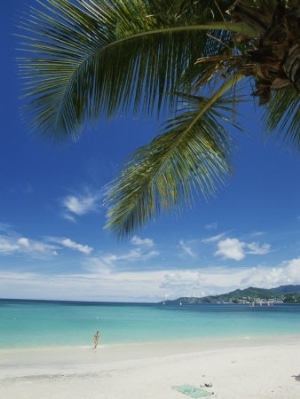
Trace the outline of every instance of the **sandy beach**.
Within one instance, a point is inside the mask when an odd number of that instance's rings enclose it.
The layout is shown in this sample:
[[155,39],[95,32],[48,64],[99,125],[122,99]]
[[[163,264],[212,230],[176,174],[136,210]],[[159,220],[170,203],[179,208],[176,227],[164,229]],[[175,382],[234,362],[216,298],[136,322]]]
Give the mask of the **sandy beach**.
[[210,392],[212,397],[223,399],[298,399],[300,395],[300,382],[294,376],[300,374],[300,337],[294,337],[263,339],[244,338],[239,340],[208,340],[204,341],[116,345],[101,345],[95,350],[90,347],[60,348],[45,348],[41,349],[0,351],[0,398],[5,399],[121,399],[183,399]]

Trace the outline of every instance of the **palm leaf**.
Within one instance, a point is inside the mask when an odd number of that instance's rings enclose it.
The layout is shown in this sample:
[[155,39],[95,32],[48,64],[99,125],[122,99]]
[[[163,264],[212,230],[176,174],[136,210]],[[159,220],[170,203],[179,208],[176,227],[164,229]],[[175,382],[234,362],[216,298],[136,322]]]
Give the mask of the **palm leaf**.
[[293,149],[300,150],[300,133],[299,129],[300,123],[300,115],[299,94],[292,88],[286,88],[285,90],[281,90],[274,93],[271,99],[264,109],[263,119],[266,127],[265,131],[267,137],[274,136],[285,144],[288,148]]
[[203,195],[207,197],[215,192],[217,185],[225,183],[226,179],[232,172],[230,160],[232,144],[231,136],[227,132],[223,126],[229,123],[237,126],[235,122],[227,116],[232,110],[234,99],[224,94],[227,90],[231,90],[242,76],[235,75],[228,81],[210,98],[191,96],[184,96],[184,100],[187,104],[180,114],[164,125],[164,132],[148,145],[141,148],[135,152],[118,179],[113,184],[108,193],[107,203],[110,207],[108,214],[108,220],[107,227],[111,227],[120,238],[126,236],[137,228],[143,226],[147,220],[155,218],[163,210],[168,210],[174,206],[180,207],[182,199],[191,204],[195,188],[199,188]]
[[[21,73],[25,79],[24,96],[28,98],[24,111],[31,129],[45,135],[47,139],[61,139],[76,138],[85,121],[97,121],[101,114],[109,118],[131,111],[152,115],[154,111],[159,113],[165,107],[171,105],[167,93],[172,92],[183,75],[199,56],[207,43],[206,30],[223,30],[228,28],[228,22],[204,24],[207,20],[207,8],[213,8],[217,11],[213,1],[159,0],[138,1],[126,0],[110,2],[98,0],[46,0],[41,5],[44,9],[33,9],[21,24],[23,31],[22,48],[28,54],[20,60]],[[231,24],[229,29],[236,30],[248,29],[244,24]]]

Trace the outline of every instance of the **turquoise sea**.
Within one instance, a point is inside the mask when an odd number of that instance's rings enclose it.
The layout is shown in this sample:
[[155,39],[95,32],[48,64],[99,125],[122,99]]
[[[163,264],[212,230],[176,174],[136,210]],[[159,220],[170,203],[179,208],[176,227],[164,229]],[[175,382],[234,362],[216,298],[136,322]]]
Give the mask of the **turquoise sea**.
[[99,329],[101,336],[100,345],[165,341],[190,340],[208,338],[248,338],[262,336],[269,336],[300,335],[300,305],[277,304],[273,307],[225,304],[215,305],[171,305],[149,304],[107,303],[14,300],[1,300],[0,302],[0,349],[9,349],[38,347],[81,346],[91,346],[93,341],[93,334]]

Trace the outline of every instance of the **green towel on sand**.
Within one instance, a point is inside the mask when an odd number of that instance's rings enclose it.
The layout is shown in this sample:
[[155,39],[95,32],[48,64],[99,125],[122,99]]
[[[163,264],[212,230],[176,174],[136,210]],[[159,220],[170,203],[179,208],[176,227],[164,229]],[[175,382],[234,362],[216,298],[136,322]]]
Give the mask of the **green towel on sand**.
[[177,386],[173,386],[172,388],[180,392],[193,398],[198,398],[212,395],[214,394],[203,389],[191,385],[185,384],[183,385]]

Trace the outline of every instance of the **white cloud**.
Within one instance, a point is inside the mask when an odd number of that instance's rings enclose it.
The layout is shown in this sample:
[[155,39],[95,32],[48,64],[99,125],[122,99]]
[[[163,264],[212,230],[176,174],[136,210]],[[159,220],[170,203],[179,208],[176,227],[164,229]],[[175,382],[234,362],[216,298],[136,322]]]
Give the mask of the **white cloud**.
[[225,259],[232,259],[237,261],[242,260],[245,256],[245,250],[244,252],[245,243],[242,242],[235,238],[226,238],[226,239],[219,241],[217,245],[218,250],[215,253],[215,255],[221,256]]
[[143,239],[135,235],[134,235],[131,240],[131,243],[134,245],[146,247],[150,247],[149,248],[154,246],[154,243],[152,239],[148,238]]
[[10,228],[4,229],[4,227],[0,225],[0,231],[4,231],[4,234],[0,235],[0,254],[8,256],[18,254],[33,258],[50,257],[58,255],[58,251],[64,247],[89,255],[93,249],[87,245],[80,244],[73,241],[69,238],[51,237],[47,237],[41,241],[30,239],[15,232]]
[[246,249],[246,253],[249,254],[260,255],[264,255],[270,252],[270,248],[271,248],[270,244],[264,243],[265,244],[261,244],[254,242],[246,244],[245,245]]
[[33,273],[0,272],[0,290],[3,297],[11,298],[14,291],[14,298],[56,299],[80,300],[131,301],[158,301],[164,296],[159,287],[159,283],[162,278],[162,272],[155,271],[141,272],[127,272],[111,273],[106,269],[99,269],[97,273],[73,274],[46,274],[44,275]]
[[238,261],[244,259],[247,254],[254,255],[265,255],[270,252],[271,246],[266,243],[262,244],[255,242],[247,243],[240,240],[236,238],[227,238],[222,240],[217,243],[217,250],[214,255],[220,256],[224,259],[232,259]]
[[179,243],[181,249],[183,250],[184,254],[186,254],[193,258],[197,257],[196,256],[196,253],[192,250],[191,246],[183,240],[180,240]]
[[298,257],[281,263],[277,266],[270,268],[264,266],[260,266],[256,267],[250,269],[245,277],[241,282],[242,284],[247,285],[262,286],[268,288],[272,288],[276,286],[283,285],[296,284],[300,284],[300,257]]
[[[92,300],[119,301],[148,301],[153,302],[160,301],[167,297],[174,299],[181,296],[202,296],[220,291],[220,287],[213,287],[213,282],[220,273],[213,270],[209,271],[188,270],[182,271],[176,270],[126,271],[121,267],[117,270],[113,270],[98,259],[95,259],[95,267],[82,273],[64,274],[46,274],[7,272],[0,272],[0,290],[2,295],[9,298],[14,291],[14,298],[30,298],[47,299]],[[223,292],[230,279],[225,272],[216,283],[221,282]]]
[[0,237],[0,253],[6,254],[10,254],[18,251],[19,247],[16,241],[10,238],[6,237]]
[[62,200],[62,205],[64,209],[64,213],[63,215],[66,219],[74,221],[76,216],[82,216],[88,213],[93,212],[98,212],[102,205],[103,196],[102,192],[98,192],[92,193],[87,190],[87,192],[83,194],[74,195],[70,195],[66,197]]
[[95,258],[85,258],[85,270],[81,273],[43,274],[20,272],[0,271],[0,292],[3,297],[53,299],[123,301],[149,301],[154,302],[163,300],[167,298],[173,299],[183,296],[198,296],[215,295],[228,292],[238,288],[245,288],[251,286],[270,288],[287,284],[300,284],[300,257],[283,262],[271,268],[263,265],[259,265],[250,269],[245,267],[234,268],[213,266],[194,270],[190,269],[184,270],[139,270],[129,271],[121,267],[115,268],[103,259],[94,257]]
[[204,243],[213,243],[218,241],[222,239],[226,234],[227,233],[222,233],[220,234],[206,238],[207,239],[202,239],[201,242]]
[[66,238],[62,240],[62,245],[66,246],[68,248],[76,250],[85,254],[89,254],[92,252],[93,248],[92,248],[87,245],[85,245],[79,244],[67,238]]
[[207,224],[205,227],[206,229],[211,230],[216,230],[218,227],[218,222],[212,222],[214,223]]
[[141,263],[146,262],[150,260],[159,256],[161,252],[154,250],[147,251],[143,251],[140,249],[134,249],[121,254],[113,254],[109,253],[101,254],[97,256],[91,257],[85,262],[85,268],[90,271],[94,272],[98,272],[104,268],[108,268],[110,270],[116,270],[119,266],[123,268],[130,269],[136,269],[136,265],[138,262],[138,267],[142,269]]
[[283,262],[277,266],[272,268],[262,265],[251,269],[244,267],[235,268],[223,267],[217,267],[213,266],[194,270],[170,270],[165,272],[160,285],[160,289],[165,291],[165,297],[172,298],[177,298],[181,296],[198,296],[215,295],[232,291],[238,288],[246,288],[250,286],[265,288],[273,288],[281,285],[290,284],[300,284],[300,257],[298,258]]
[[[24,273],[24,262],[14,266],[16,271],[21,269],[21,273],[16,272],[0,271],[0,292],[3,297],[87,300],[138,301],[159,301],[165,298],[177,298],[181,296],[197,296],[214,295],[231,291],[237,288],[245,288],[251,285],[261,287],[273,287],[284,284],[295,284],[300,283],[300,258],[295,258],[281,263],[271,268],[264,265],[257,265],[251,268],[244,267],[242,262],[238,268],[222,262],[222,267],[211,264],[211,260],[205,260],[203,256],[196,269],[196,259],[193,260],[193,267],[186,261],[183,266],[174,253],[162,260],[160,252],[156,250],[152,239],[135,236],[129,245],[129,249],[113,253],[104,252],[91,255],[93,248],[74,241],[67,237],[47,237],[43,241],[35,240],[17,234],[8,226],[0,224],[0,255],[20,254],[26,257],[41,259],[55,255],[65,247],[87,255],[78,257],[74,261],[73,273],[65,273],[57,264],[51,263],[51,269],[55,274],[46,274],[49,268],[40,268],[35,262],[34,269],[40,273]],[[226,259],[242,260],[246,255],[266,255],[270,250],[270,245],[253,242],[248,243],[235,238],[225,238],[219,234],[210,242],[217,243],[218,255]],[[190,241],[180,240],[181,249],[190,256],[194,255],[193,245],[199,244],[199,240]],[[220,237],[218,241],[214,241],[216,237]],[[16,257],[17,261],[22,258]]]
[[136,250],[131,250],[127,253],[119,256],[118,255],[117,260],[128,261],[145,261],[153,258],[158,256],[160,253],[159,251],[153,250],[152,250],[148,252],[144,252],[139,249],[134,249]]
[[60,245],[70,249],[78,251],[87,255],[89,255],[93,250],[93,248],[88,246],[89,245],[84,245],[77,243],[69,238],[52,237],[48,237],[48,241],[53,242]]
[[13,235],[14,233],[13,227],[9,224],[0,222],[0,232],[1,232],[6,235]]
[[31,257],[52,256],[57,255],[56,247],[39,241],[29,239],[25,237],[9,236],[0,236],[0,253],[7,255],[20,254],[24,254]]

